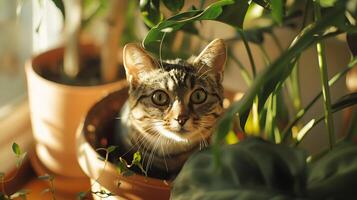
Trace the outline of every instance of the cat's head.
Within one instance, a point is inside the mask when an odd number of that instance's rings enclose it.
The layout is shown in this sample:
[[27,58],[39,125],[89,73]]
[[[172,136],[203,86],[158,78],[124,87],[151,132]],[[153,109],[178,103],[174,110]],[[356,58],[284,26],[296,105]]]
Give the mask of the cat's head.
[[[216,39],[206,46],[206,47],[196,58],[189,62],[180,60],[166,61],[155,60],[142,48],[136,44],[127,44],[124,48],[123,58],[127,79],[130,85],[129,96],[130,116],[131,124],[149,141],[150,145],[158,145],[158,151],[164,154],[172,154],[187,151],[195,145],[202,143],[211,135],[215,124],[222,111],[223,88],[221,84],[223,76],[222,76],[226,59],[226,48],[224,42],[220,39]],[[160,140],[162,144],[155,144]]]

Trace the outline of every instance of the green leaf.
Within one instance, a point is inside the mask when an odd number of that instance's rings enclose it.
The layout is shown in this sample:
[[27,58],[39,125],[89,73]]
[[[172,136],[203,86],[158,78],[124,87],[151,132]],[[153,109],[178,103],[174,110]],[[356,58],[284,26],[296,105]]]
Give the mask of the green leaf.
[[311,120],[302,128],[301,129],[298,133],[297,136],[297,141],[301,141],[309,130],[311,130],[311,129],[314,125],[316,120],[314,119]]
[[249,6],[249,0],[235,0],[233,4],[231,5],[226,5],[221,8],[223,9],[222,13],[216,20],[230,25],[236,28],[238,28],[242,29],[243,27],[243,22],[247,11]]
[[309,167],[310,171],[308,178],[308,192],[311,199],[354,199],[356,196],[356,191],[355,187],[357,184],[357,145],[349,142],[345,142],[334,147],[331,151],[315,162],[311,163]]
[[171,197],[174,200],[180,200],[189,199],[193,200],[210,199],[220,200],[227,199],[237,199],[241,200],[250,199],[260,200],[271,199],[300,199],[305,197],[306,173],[306,155],[304,151],[282,145],[278,145],[266,142],[260,139],[252,138],[248,138],[234,145],[225,145],[221,148],[222,158],[221,168],[217,171],[213,163],[214,158],[210,149],[198,152],[190,157],[177,177],[174,182]]
[[62,14],[63,18],[65,18],[65,12],[64,5],[62,0],[52,0],[52,1],[55,5],[60,11]]
[[158,0],[140,0],[140,6],[141,14],[143,18],[145,24],[150,27],[153,27],[162,21],[163,17],[163,16],[160,11],[160,1]]
[[[148,49],[151,43],[158,43],[163,37],[164,33],[168,33],[176,31],[180,29],[185,25],[196,21],[205,20],[215,20],[227,23],[234,25],[238,27],[242,27],[243,19],[248,6],[247,1],[249,0],[235,0],[237,1],[229,0],[221,0],[210,5],[203,10],[193,10],[185,12],[180,13],[174,16],[163,21],[149,31],[146,36],[142,43],[144,47]],[[233,20],[232,15],[235,11],[236,16]]]
[[320,0],[318,1],[322,8],[323,7],[330,7],[334,6],[334,5],[337,0]]
[[141,160],[141,153],[138,151],[134,153],[132,163],[139,164],[140,164]]
[[273,19],[279,24],[282,24],[283,12],[283,4],[282,0],[271,0],[272,10],[272,15]]
[[109,154],[113,152],[117,147],[118,146],[109,146],[107,149],[107,153]]
[[0,179],[5,177],[5,173],[4,172],[0,172]]
[[126,161],[126,160],[120,157],[119,160],[120,161],[116,164],[116,168],[119,173],[123,176],[125,176],[125,177],[134,175],[135,173],[129,169],[128,168],[129,164]]
[[183,8],[184,4],[185,1],[183,0],[162,0],[162,1],[167,8],[173,12],[177,12],[181,10]]
[[21,154],[21,150],[18,144],[17,143],[13,143],[12,145],[12,149],[16,156],[19,157]]

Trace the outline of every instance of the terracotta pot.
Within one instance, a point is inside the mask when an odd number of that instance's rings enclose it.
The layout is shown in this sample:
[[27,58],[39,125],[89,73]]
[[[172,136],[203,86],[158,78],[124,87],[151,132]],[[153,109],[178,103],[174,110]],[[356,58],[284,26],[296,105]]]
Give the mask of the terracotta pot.
[[[64,48],[58,48],[46,52],[36,56],[26,64],[25,68],[27,80],[31,119],[33,134],[36,144],[36,152],[38,159],[46,169],[53,173],[66,177],[73,181],[84,178],[85,175],[77,163],[75,145],[75,133],[81,118],[96,101],[110,92],[122,88],[124,80],[96,86],[72,86],[58,83],[47,79],[43,77],[43,71],[58,71],[59,63],[63,58]],[[98,50],[92,45],[86,45],[81,47],[82,56],[85,58],[98,56]],[[57,188],[68,190],[68,192],[73,192],[74,188]],[[81,189],[80,184],[77,189]]]
[[[125,177],[118,173],[114,164],[98,159],[99,155],[96,150],[97,148],[107,147],[108,143],[113,135],[114,130],[110,131],[106,126],[115,120],[122,106],[126,100],[129,92],[125,89],[122,89],[111,94],[104,98],[93,106],[89,111],[80,126],[77,133],[77,151],[79,164],[85,173],[91,178],[92,186],[92,190],[93,192],[104,190],[109,191],[118,196],[111,196],[105,199],[111,200],[115,199],[130,199],[134,200],[145,199],[153,199],[157,200],[164,199],[169,199],[171,185],[168,181],[142,176],[137,174]],[[93,199],[100,199],[100,197],[93,195]]]

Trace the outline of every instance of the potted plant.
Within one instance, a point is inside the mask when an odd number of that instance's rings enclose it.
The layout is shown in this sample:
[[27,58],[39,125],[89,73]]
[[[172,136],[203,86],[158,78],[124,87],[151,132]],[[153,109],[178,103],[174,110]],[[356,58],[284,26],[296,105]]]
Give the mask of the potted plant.
[[[32,159],[33,165],[39,175],[46,173],[52,174],[56,180],[55,186],[58,193],[76,193],[89,187],[89,181],[80,168],[76,160],[75,139],[75,133],[80,120],[92,104],[111,91],[121,89],[124,85],[123,79],[124,75],[120,70],[119,41],[124,24],[124,17],[126,1],[87,1],[84,6],[80,0],[70,1],[52,1],[62,11],[64,18],[64,47],[47,51],[32,58],[25,66],[27,80],[33,133],[36,142],[35,153]],[[107,31],[106,39],[100,49],[94,45],[81,42],[81,35],[82,27],[103,11],[107,8],[105,23]],[[91,12],[83,13],[83,8],[92,7]],[[105,6],[105,2],[110,5]]]

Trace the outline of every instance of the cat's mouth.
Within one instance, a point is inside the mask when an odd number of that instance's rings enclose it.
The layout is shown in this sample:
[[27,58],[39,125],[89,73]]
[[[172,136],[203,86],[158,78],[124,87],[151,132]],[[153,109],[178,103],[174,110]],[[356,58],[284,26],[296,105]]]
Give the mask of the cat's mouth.
[[177,131],[174,131],[180,134],[186,134],[190,132],[186,129],[182,127]]

